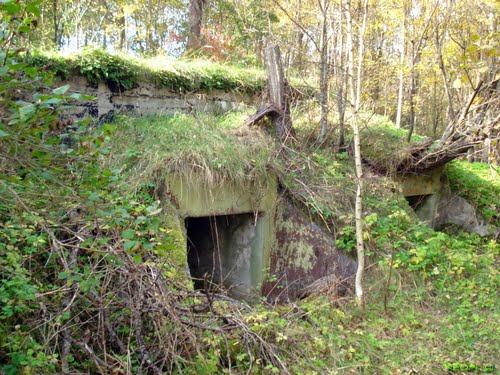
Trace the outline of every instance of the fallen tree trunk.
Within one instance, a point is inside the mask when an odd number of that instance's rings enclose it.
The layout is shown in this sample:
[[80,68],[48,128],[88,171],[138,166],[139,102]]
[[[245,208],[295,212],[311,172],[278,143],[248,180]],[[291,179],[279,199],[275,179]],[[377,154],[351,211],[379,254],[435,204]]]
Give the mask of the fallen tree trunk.
[[[486,139],[494,143],[500,141],[500,114],[486,121],[484,116],[473,116],[473,113],[481,113],[485,108],[490,110],[498,108],[500,100],[498,96],[498,82],[494,81],[485,86],[480,82],[470,96],[459,116],[449,123],[440,140],[435,142],[430,139],[415,145],[406,154],[404,158],[395,161],[390,168],[376,161],[367,160],[367,162],[380,172],[388,174],[394,173],[403,174],[418,174],[438,168],[455,159],[464,155],[475,146],[482,143]],[[479,100],[477,106],[472,105]]]
[[284,115],[281,109],[277,107],[273,104],[268,104],[270,105],[262,106],[260,107],[255,114],[248,118],[244,125],[245,126],[251,127],[253,126],[265,117],[269,117],[272,119],[278,118]]

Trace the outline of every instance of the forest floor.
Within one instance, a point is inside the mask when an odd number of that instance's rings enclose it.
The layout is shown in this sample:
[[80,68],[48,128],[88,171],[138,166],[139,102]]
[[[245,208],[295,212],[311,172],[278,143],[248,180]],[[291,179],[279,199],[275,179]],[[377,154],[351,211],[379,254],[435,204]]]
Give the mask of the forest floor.
[[[368,256],[368,273],[365,283],[368,300],[365,312],[360,312],[351,296],[341,299],[331,296],[315,296],[285,306],[270,306],[264,302],[243,315],[251,329],[274,344],[288,371],[294,374],[348,373],[407,374],[412,373],[435,374],[449,371],[487,373],[499,368],[498,356],[499,318],[497,286],[499,281],[498,266],[499,246],[495,241],[472,234],[448,234],[431,230],[417,220],[404,198],[392,191],[394,186],[390,179],[380,176],[366,181],[365,239]],[[354,232],[349,203],[354,185],[351,157],[345,153],[334,155],[327,149],[319,149],[310,140],[309,129],[299,127],[299,146],[290,151],[285,164],[276,155],[275,145],[260,131],[238,129],[248,112],[219,116],[202,115],[198,118],[182,115],[169,118],[121,119],[114,141],[114,154],[121,164],[127,165],[126,152],[144,157],[137,167],[131,166],[132,175],[139,170],[143,179],[146,171],[174,165],[175,170],[192,165],[228,179],[237,179],[239,173],[267,173],[269,166],[280,175],[288,191],[309,210],[318,220],[336,225],[339,232],[338,246],[348,252],[353,253]],[[473,201],[483,214],[494,223],[498,218],[496,196],[500,187],[499,179],[492,174],[487,165],[456,162],[450,165],[449,178],[456,191]],[[213,342],[218,349],[208,353],[197,368],[201,373],[226,372],[244,372],[254,365],[265,373],[282,372],[283,368],[261,363],[244,352],[233,354],[232,368],[221,368],[218,357],[226,345],[218,338]],[[371,144],[365,146],[366,153],[373,156],[403,154],[409,149],[404,142],[405,134],[379,119],[380,124],[370,130]],[[133,145],[125,139],[141,139],[143,143]],[[290,320],[297,309],[304,314]],[[416,136],[415,143],[424,138]]]
[[[270,305],[264,300],[252,306],[220,296],[211,297],[194,291],[179,260],[187,249],[179,242],[155,191],[162,170],[188,174],[194,166],[205,174],[208,185],[220,179],[243,180],[271,172],[276,173],[285,191],[321,225],[337,230],[337,247],[353,255],[355,240],[352,206],[355,180],[350,153],[316,147],[307,111],[299,111],[305,116],[296,120],[298,140],[285,150],[273,141],[272,131],[263,124],[253,129],[239,129],[248,113],[231,113],[219,116],[199,114],[136,118],[118,117],[114,123],[99,126],[92,132],[79,134],[79,148],[62,153],[57,139],[39,137],[38,126],[20,129],[19,134],[6,134],[2,160],[11,160],[9,150],[15,150],[18,162],[3,163],[0,238],[0,374],[60,373],[63,366],[76,373],[94,373],[275,374],[388,374],[493,373],[500,365],[498,356],[499,318],[498,292],[500,248],[496,240],[466,233],[435,232],[419,221],[390,178],[372,175],[366,179],[364,220],[367,260],[366,309],[360,312],[352,296],[317,295],[285,305]],[[492,224],[498,223],[498,192],[500,181],[485,164],[451,163],[448,177],[458,193],[471,200]],[[390,129],[376,132],[382,145],[387,133],[392,143],[405,139]],[[28,139],[32,148],[19,150],[17,145]],[[405,153],[406,144],[390,150]]]

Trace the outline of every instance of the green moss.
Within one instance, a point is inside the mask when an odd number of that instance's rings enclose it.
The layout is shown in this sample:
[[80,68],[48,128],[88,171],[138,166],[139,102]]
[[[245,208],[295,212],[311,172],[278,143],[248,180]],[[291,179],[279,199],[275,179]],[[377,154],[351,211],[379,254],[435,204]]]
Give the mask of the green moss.
[[488,164],[482,163],[471,163],[464,161],[453,161],[447,165],[446,171],[450,184],[452,190],[475,205],[481,215],[490,223],[500,228],[500,204],[499,200],[500,194],[500,175],[498,171],[492,168]]
[[169,238],[172,245],[172,254],[169,258],[177,269],[187,268],[187,240],[183,223],[175,208],[171,202],[167,200],[162,202],[162,207],[164,212],[161,218],[166,228],[169,228],[168,231]]

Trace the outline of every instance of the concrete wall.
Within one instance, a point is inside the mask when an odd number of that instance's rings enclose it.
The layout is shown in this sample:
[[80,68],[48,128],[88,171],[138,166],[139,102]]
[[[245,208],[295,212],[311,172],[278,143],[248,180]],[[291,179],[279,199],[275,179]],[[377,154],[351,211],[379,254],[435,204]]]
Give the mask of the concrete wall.
[[333,235],[315,223],[306,215],[297,208],[288,199],[282,198],[276,208],[276,231],[275,236],[276,242],[269,260],[269,276],[261,291],[270,301],[283,302],[294,300],[308,294],[308,287],[316,281],[325,280],[321,289],[336,294],[343,294],[352,287],[357,264],[353,258],[336,248]]
[[412,198],[416,198],[420,201],[414,207],[416,214],[421,221],[425,222],[432,228],[438,230],[451,226],[463,231],[477,233],[483,236],[498,231],[498,228],[491,228],[478,216],[474,207],[467,201],[451,191],[443,168],[439,168],[420,175],[407,175],[395,177],[399,183],[402,194],[411,202]]
[[438,193],[442,190],[443,184],[445,183],[444,179],[443,168],[439,168],[434,170],[426,172],[425,174],[415,175],[400,175],[395,177],[395,179],[399,184],[401,192],[405,197],[426,195]]
[[[167,175],[162,194],[176,207],[180,220],[186,220],[205,233],[196,233],[188,228],[184,235],[191,237],[193,244],[187,246],[190,252],[191,272],[200,277],[204,272],[212,273],[214,282],[222,282],[234,297],[246,299],[264,296],[271,301],[283,302],[300,298],[307,286],[321,278],[333,275],[336,282],[334,286],[341,293],[350,288],[356,269],[356,261],[337,249],[332,235],[317,225],[299,210],[287,199],[279,195],[276,177],[270,175],[260,180],[238,182],[230,180],[208,185],[202,175],[194,173],[188,176]],[[198,226],[196,218],[200,218],[202,224]],[[194,261],[196,269],[192,266]]]
[[278,192],[276,177],[270,175],[260,180],[208,182],[203,175],[194,172],[187,176],[181,176],[171,173],[166,176],[162,193],[176,208],[180,219],[195,222],[192,218],[199,218],[212,222],[203,229],[213,233],[195,234],[186,230],[185,235],[197,237],[196,244],[203,250],[200,269],[198,276],[206,272],[213,273],[214,282],[221,282],[230,290],[230,294],[238,298],[249,299],[260,296],[260,289],[265,277],[270,254],[275,242],[274,237],[275,229],[274,210]]
[[104,81],[97,84],[90,84],[85,77],[75,76],[61,83],[61,85],[69,84],[71,87],[68,93],[77,93],[94,96],[95,99],[77,105],[71,112],[79,118],[91,116],[99,120],[105,120],[114,114],[125,112],[140,116],[151,115],[171,114],[180,112],[197,111],[224,112],[232,109],[244,107],[249,104],[257,102],[257,98],[249,95],[233,92],[226,92],[219,90],[213,90],[209,92],[193,93],[178,93],[159,88],[150,83],[139,83],[136,88],[120,92],[112,91]]

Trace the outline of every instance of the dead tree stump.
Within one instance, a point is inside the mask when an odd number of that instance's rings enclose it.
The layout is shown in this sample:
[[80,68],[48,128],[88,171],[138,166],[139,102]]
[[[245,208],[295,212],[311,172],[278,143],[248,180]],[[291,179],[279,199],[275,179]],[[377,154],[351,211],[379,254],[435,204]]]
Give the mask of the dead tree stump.
[[271,104],[274,110],[274,114],[279,113],[279,116],[272,116],[271,119],[276,129],[278,138],[283,142],[294,135],[290,113],[289,98],[289,87],[284,74],[279,47],[276,45],[269,45],[264,50],[264,62],[266,67],[268,88]]

